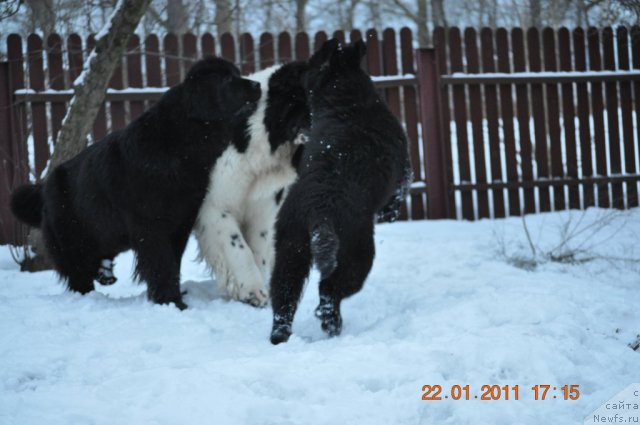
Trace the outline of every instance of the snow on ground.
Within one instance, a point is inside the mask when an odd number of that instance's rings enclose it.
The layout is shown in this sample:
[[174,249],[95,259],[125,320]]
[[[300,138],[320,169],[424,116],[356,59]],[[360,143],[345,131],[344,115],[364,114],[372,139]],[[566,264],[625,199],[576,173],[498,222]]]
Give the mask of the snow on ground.
[[[143,287],[131,282],[132,256],[129,252],[117,258],[118,282],[84,297],[64,291],[52,272],[20,273],[5,247],[0,248],[0,424],[341,424],[581,424],[584,417],[630,383],[640,382],[640,354],[627,347],[640,331],[640,271],[637,263],[598,260],[578,265],[547,263],[530,272],[510,265],[500,253],[503,246],[508,256],[522,255],[528,250],[520,218],[482,222],[428,221],[379,225],[376,238],[377,258],[363,291],[343,303],[344,331],[340,338],[326,339],[312,313],[317,303],[317,273],[313,272],[294,324],[294,335],[288,344],[273,346],[268,341],[272,312],[221,299],[202,265],[195,262],[196,246],[192,240],[183,260],[183,285],[190,308],[182,313],[173,307],[148,304]],[[591,239],[598,254],[639,258],[640,208],[621,215]],[[528,228],[540,250],[558,241],[562,223],[589,225],[607,216],[602,209],[586,213],[554,213],[527,217]],[[470,385],[472,400],[421,401],[422,385],[441,385],[446,395],[452,385]],[[531,386],[578,384],[581,395],[577,401],[551,399],[534,401]],[[481,401],[473,398],[484,384],[519,385],[520,400]]]

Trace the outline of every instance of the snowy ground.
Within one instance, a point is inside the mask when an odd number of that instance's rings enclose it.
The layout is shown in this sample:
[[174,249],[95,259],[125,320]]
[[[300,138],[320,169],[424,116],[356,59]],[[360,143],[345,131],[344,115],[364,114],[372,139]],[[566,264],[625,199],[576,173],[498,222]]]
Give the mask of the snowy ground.
[[[501,253],[501,244],[511,259],[527,255],[528,247],[520,219],[479,222],[427,221],[377,226],[377,259],[363,291],[343,304],[344,330],[340,338],[326,339],[312,313],[317,301],[317,275],[314,271],[294,324],[294,335],[288,344],[272,346],[268,341],[272,312],[221,299],[203,267],[195,261],[195,245],[192,240],[183,261],[183,284],[190,309],[182,313],[173,307],[148,304],[143,287],[131,282],[132,255],[128,253],[117,258],[118,283],[84,297],[64,291],[50,271],[34,274],[19,273],[6,247],[0,247],[0,424],[8,424],[366,424],[581,424],[585,416],[630,383],[640,382],[640,354],[627,347],[640,331],[640,272],[638,264],[601,259],[578,265],[547,263],[530,272],[510,265]],[[616,217],[590,240],[589,254],[640,258],[640,209]],[[544,214],[527,219],[533,241],[543,251],[557,242],[562,224],[568,223],[569,214]],[[576,401],[553,399],[534,401],[531,386],[578,384],[582,396]],[[472,400],[423,401],[421,388],[426,384],[443,386],[443,397],[452,385],[470,385]],[[482,401],[474,399],[483,384],[520,385],[520,400]],[[604,210],[591,210],[585,217],[574,211],[570,225],[581,229],[608,216]],[[590,226],[570,242],[577,247],[594,226]]]

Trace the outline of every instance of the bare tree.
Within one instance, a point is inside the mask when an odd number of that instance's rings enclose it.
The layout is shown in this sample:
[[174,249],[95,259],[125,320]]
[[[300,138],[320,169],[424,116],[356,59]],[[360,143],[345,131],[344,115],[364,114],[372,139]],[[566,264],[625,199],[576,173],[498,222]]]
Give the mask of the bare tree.
[[7,19],[17,14],[20,10],[23,0],[6,0],[1,2],[0,3],[0,20]]
[[541,0],[529,0],[529,15],[530,17],[529,26],[534,27],[538,27],[542,26],[541,23]]
[[385,9],[385,13],[395,14],[399,14],[413,21],[417,29],[418,35],[418,42],[421,47],[430,46],[431,44],[431,37],[428,24],[428,15],[427,0],[414,0],[414,9],[402,0],[392,0],[392,5],[395,7]]
[[233,21],[232,16],[232,10],[230,0],[214,0],[215,6],[215,24],[217,29],[218,37],[225,33],[232,33],[232,25]]
[[432,17],[433,25],[437,27],[437,26],[441,26],[445,27],[448,25],[447,22],[444,4],[444,0],[431,0],[432,12]]
[[53,0],[26,0],[27,4],[32,12],[32,16],[35,26],[40,29],[45,37],[54,32],[56,21],[56,15]]
[[309,0],[295,0],[295,4],[296,10],[295,9],[296,23],[296,32],[304,32],[306,29],[306,7]]
[[96,36],[95,47],[85,64],[83,73],[75,81],[73,86],[74,94],[58,135],[57,142],[48,168],[49,172],[59,164],[73,157],[87,145],[87,137],[105,95],[109,80],[124,53],[128,39],[134,31],[151,0],[121,0],[119,8],[115,10],[105,28]]
[[172,33],[180,35],[186,33],[188,30],[189,12],[183,1],[184,0],[167,0],[167,30]]

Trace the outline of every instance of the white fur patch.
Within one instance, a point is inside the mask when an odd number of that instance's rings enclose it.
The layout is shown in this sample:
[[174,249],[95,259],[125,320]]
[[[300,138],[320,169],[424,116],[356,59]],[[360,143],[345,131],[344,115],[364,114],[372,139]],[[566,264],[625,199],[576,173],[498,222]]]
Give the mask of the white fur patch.
[[201,256],[214,272],[220,289],[231,298],[262,306],[268,302],[268,291],[266,287],[274,261],[273,228],[279,206],[275,201],[275,194],[293,183],[297,175],[290,162],[296,147],[291,143],[283,144],[272,154],[264,121],[269,78],[280,66],[274,66],[247,77],[261,83],[262,95],[255,113],[249,119],[249,141],[247,149],[241,154],[233,145],[229,146],[216,163],[210,174],[209,186],[194,229],[198,242]]

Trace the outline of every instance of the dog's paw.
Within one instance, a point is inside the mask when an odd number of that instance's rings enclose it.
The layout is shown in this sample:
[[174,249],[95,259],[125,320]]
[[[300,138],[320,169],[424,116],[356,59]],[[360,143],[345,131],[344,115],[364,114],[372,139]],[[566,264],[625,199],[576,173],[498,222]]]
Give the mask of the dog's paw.
[[114,284],[118,280],[113,273],[113,269],[114,265],[113,261],[107,259],[103,259],[99,268],[97,276],[95,280],[102,285],[106,286]]
[[342,325],[342,320],[340,314],[327,318],[323,318],[321,323],[321,327],[323,331],[327,333],[329,337],[335,337],[341,335]]
[[270,336],[270,341],[273,345],[277,345],[281,343],[287,342],[292,333],[291,326],[286,324],[275,325],[275,323]]
[[315,310],[315,314],[321,321],[321,327],[323,331],[327,333],[329,337],[339,336],[342,329],[342,318],[339,309],[330,301],[321,299],[321,302]]
[[187,309],[188,307],[188,305],[181,300],[178,300],[173,302],[173,304],[181,311],[183,311]]
[[246,295],[240,300],[251,305],[255,307],[265,307],[269,299],[268,293],[265,289],[261,288],[260,289],[256,289],[249,291],[248,295]]

